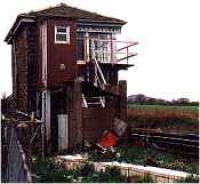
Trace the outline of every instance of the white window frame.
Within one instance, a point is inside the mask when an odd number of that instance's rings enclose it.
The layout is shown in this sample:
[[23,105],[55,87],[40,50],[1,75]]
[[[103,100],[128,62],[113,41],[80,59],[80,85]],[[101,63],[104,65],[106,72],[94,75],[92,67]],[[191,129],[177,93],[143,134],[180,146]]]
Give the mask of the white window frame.
[[[70,44],[70,26],[60,26],[56,25],[55,28],[55,35],[54,33],[55,39],[55,43],[62,44]],[[56,37],[57,34],[66,35],[66,40],[64,41],[57,40]],[[58,32],[57,29],[60,28],[67,30],[65,31],[67,32]]]

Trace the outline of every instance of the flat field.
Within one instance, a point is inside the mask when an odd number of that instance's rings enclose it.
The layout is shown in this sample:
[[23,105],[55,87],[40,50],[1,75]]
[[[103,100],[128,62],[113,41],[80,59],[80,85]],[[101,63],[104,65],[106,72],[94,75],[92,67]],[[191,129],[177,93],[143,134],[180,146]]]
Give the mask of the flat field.
[[174,111],[185,112],[189,112],[198,113],[199,111],[199,106],[188,106],[178,105],[180,106],[174,105],[142,105],[132,104],[128,104],[128,107],[132,109],[140,110],[151,111]]
[[131,127],[136,128],[142,128],[159,129],[167,133],[185,133],[198,132],[199,130],[199,107],[197,106],[185,106],[163,105],[141,105],[129,104],[128,107],[128,122]]

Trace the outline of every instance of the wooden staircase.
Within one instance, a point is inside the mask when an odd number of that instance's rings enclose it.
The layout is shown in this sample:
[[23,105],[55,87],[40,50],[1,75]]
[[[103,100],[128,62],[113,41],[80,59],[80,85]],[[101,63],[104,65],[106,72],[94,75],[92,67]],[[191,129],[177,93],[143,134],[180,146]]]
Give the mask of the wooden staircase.
[[[96,51],[94,41],[102,43],[106,43],[110,41],[108,40],[100,40],[96,39],[96,40],[87,38],[86,36],[85,41],[86,48],[85,51],[86,51],[85,55],[87,67],[86,72],[85,78],[88,83],[89,88],[85,88],[83,91],[82,96],[82,106],[86,108],[88,108],[92,106],[100,106],[104,108],[105,107],[106,99],[107,93],[108,95],[107,87],[109,87],[108,83],[107,83],[101,68],[98,61],[97,62],[99,52],[101,47],[105,44],[99,44],[101,45]],[[129,53],[129,48],[133,46],[138,44],[138,42],[131,42],[126,44],[129,44],[117,50],[117,52],[122,52],[120,51],[126,50],[125,55],[126,53],[125,57],[122,57],[117,60],[116,63],[114,63],[112,59],[113,54],[114,54],[112,46],[111,49],[111,53],[106,53],[111,55],[111,64],[116,64],[124,60],[127,60],[127,66],[128,64],[128,59],[138,54],[134,53]],[[110,40],[111,46],[114,40]],[[94,44],[90,45],[90,42]]]
[[104,108],[105,106],[105,93],[103,96],[102,92],[105,91],[105,87],[107,84],[107,83],[104,76],[100,66],[99,65],[95,57],[93,61],[94,67],[94,81],[91,81],[90,84],[91,85],[90,88],[83,90],[88,92],[87,93],[87,94],[83,92],[82,95],[82,106],[86,108],[93,106],[97,106],[96,105],[100,106]]

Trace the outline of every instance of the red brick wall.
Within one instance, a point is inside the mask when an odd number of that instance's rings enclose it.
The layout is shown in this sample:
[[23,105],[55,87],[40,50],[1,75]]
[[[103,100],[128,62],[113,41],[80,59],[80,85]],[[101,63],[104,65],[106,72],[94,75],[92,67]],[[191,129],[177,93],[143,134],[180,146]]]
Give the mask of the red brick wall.
[[27,40],[28,44],[27,51],[28,57],[27,55],[28,65],[28,99],[29,97],[28,106],[29,112],[36,111],[36,93],[38,85],[37,83],[38,79],[38,72],[39,54],[39,37],[38,30],[39,30],[36,24],[30,24],[27,28]]
[[113,123],[114,118],[117,117],[125,121],[127,120],[127,99],[126,95],[127,95],[126,81],[119,81],[119,82],[118,86],[114,89],[112,91],[113,94],[118,94],[107,100],[106,106],[107,107],[103,108],[99,106],[95,107],[83,108],[82,116],[83,126],[83,139],[90,140],[96,140],[100,138],[104,130],[111,128]]
[[[34,24],[28,24],[22,26],[16,37],[13,41],[12,48],[12,67],[13,89],[13,94],[14,104],[16,104],[16,109],[17,109],[24,112],[28,112],[35,111],[36,109],[35,105],[36,101],[37,79],[38,75],[37,70],[38,72],[38,52],[39,54],[38,47],[37,26]],[[15,57],[16,59],[16,72],[15,69]],[[14,41],[15,43],[15,52],[14,49]],[[15,78],[16,75],[16,80]]]
[[105,130],[107,130],[112,127],[112,122],[113,124],[114,117],[118,116],[118,112],[116,108],[117,100],[116,98],[115,98],[108,103],[105,108],[102,108],[101,106],[85,108],[83,110],[83,139],[90,140],[90,141],[93,140],[94,141],[99,139]]
[[17,69],[17,75],[16,84],[13,85],[16,87],[17,106],[17,109],[21,111],[26,112],[28,111],[28,69],[27,50],[28,46],[27,41],[27,30],[25,27],[18,35],[16,39],[16,57],[17,63],[16,61]]

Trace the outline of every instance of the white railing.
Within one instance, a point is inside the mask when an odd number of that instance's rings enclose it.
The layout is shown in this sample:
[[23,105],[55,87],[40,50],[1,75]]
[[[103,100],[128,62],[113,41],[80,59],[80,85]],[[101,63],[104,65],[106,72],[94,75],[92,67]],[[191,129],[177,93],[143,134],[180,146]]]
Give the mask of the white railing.
[[[91,38],[87,36],[83,38],[78,38],[78,40],[82,40],[82,46],[78,45],[76,46],[78,47],[82,47],[78,49],[82,54],[78,60],[85,60],[85,62],[88,62],[95,59],[96,58],[97,61],[101,63],[105,63],[122,64],[129,64],[129,59],[132,57],[137,55],[137,53],[133,51],[132,47],[138,44],[138,42],[128,41],[122,41],[111,39],[105,39]],[[77,53],[78,57],[81,53]]]
[[94,58],[95,70],[95,78],[102,89],[105,89],[105,85],[107,84],[105,78],[101,69],[96,59],[97,58]]
[[89,105],[101,105],[101,107],[105,108],[105,96],[99,96],[85,97],[84,93],[83,95],[82,93],[82,107],[87,108],[88,108]]

